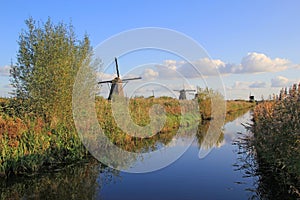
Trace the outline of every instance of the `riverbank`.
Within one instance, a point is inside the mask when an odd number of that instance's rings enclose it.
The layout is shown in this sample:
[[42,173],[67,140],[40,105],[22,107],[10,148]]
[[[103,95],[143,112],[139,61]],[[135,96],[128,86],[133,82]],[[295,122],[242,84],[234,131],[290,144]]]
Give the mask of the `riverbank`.
[[300,85],[294,85],[289,90],[289,92],[282,90],[279,95],[272,100],[263,102],[255,107],[253,115],[253,124],[250,129],[254,136],[250,138],[248,146],[254,146],[255,152],[255,158],[258,164],[257,173],[260,177],[260,189],[263,190],[266,198],[275,199],[295,199],[300,198],[300,121]]
[[[0,150],[1,154],[0,161],[0,175],[6,177],[13,175],[25,175],[43,171],[47,171],[63,167],[70,164],[86,159],[89,154],[83,145],[78,135],[74,126],[67,125],[63,123],[52,123],[46,122],[42,118],[22,117],[24,118],[14,116],[9,105],[9,99],[1,99],[0,120]],[[96,109],[99,123],[108,137],[114,144],[118,145],[127,150],[136,152],[148,149],[155,148],[155,144],[159,140],[166,144],[172,140],[172,138],[180,126],[187,127],[197,124],[201,121],[201,113],[195,114],[193,109],[195,101],[184,101],[180,103],[175,99],[163,97],[161,98],[135,98],[131,100],[129,104],[133,121],[139,125],[144,126],[150,122],[149,111],[152,105],[158,104],[164,107],[166,114],[166,122],[160,132],[153,137],[141,139],[136,137],[129,136],[122,131],[117,125],[111,112],[111,105],[106,99],[100,98],[96,98]],[[226,118],[229,119],[231,115],[242,109],[249,109],[253,104],[246,102],[231,101],[227,103],[227,114]],[[208,99],[204,101],[198,101],[199,107],[205,109],[205,115],[208,119],[210,110],[205,107],[208,103]],[[181,108],[183,103],[185,109],[183,114]]]
[[226,102],[226,113],[225,122],[233,121],[235,119],[239,116],[241,116],[247,112],[248,110],[252,109],[256,106],[256,102],[251,102],[244,100],[229,100],[227,101]]

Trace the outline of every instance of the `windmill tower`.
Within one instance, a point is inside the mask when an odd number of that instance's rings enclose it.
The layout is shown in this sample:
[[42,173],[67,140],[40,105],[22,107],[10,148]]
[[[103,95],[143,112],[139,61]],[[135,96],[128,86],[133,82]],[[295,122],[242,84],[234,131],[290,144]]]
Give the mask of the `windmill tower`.
[[111,83],[110,91],[109,93],[108,100],[111,100],[113,95],[124,96],[123,85],[124,81],[126,83],[130,80],[134,80],[141,79],[141,77],[129,78],[125,79],[121,79],[120,76],[118,65],[117,58],[115,58],[116,69],[117,75],[114,79],[106,81],[102,81],[98,82],[98,84],[109,83]]
[[250,91],[249,98],[249,102],[255,102],[254,96],[253,94],[252,96]]
[[186,100],[187,98],[186,93],[189,92],[196,92],[196,90],[184,89],[184,88],[180,90],[173,90],[179,92],[180,93],[179,98],[179,100]]

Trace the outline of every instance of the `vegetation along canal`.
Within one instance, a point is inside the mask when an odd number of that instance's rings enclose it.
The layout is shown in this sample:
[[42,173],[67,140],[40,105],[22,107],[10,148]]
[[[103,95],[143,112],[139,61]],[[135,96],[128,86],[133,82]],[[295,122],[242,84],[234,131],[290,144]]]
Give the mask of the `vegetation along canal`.
[[[102,165],[97,161],[91,158],[89,162],[71,166],[49,173],[44,173],[31,177],[18,177],[10,179],[7,181],[1,181],[1,199],[33,199],[38,198],[42,199],[46,198],[53,199],[69,199],[71,196],[74,199],[247,199],[256,193],[250,190],[253,186],[255,178],[243,178],[244,174],[241,170],[237,170],[237,166],[242,165],[238,158],[238,146],[231,144],[240,136],[238,132],[246,133],[246,129],[240,124],[250,122],[250,112],[242,111],[228,121],[224,127],[220,138],[209,155],[202,159],[199,159],[198,154],[201,141],[206,132],[198,132],[193,143],[187,151],[175,162],[169,166],[158,171],[142,174],[134,174],[116,171]],[[173,147],[180,148],[180,145]],[[202,131],[206,131],[203,127]]]

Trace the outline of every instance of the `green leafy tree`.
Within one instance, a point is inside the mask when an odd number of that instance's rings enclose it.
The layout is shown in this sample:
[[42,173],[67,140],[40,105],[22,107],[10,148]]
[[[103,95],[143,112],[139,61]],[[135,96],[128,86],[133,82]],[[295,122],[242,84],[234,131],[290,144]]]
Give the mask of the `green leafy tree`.
[[67,123],[71,121],[72,92],[73,86],[78,69],[84,64],[90,60],[92,52],[89,39],[86,34],[82,40],[77,40],[72,24],[67,25],[61,22],[54,25],[49,17],[46,23],[36,22],[32,17],[25,21],[27,28],[21,32],[18,42],[19,48],[17,56],[17,63],[11,68],[11,82],[14,87],[14,95],[18,103],[18,108],[17,112],[19,115],[30,114],[34,116],[42,117],[47,121],[56,124],[59,122]]

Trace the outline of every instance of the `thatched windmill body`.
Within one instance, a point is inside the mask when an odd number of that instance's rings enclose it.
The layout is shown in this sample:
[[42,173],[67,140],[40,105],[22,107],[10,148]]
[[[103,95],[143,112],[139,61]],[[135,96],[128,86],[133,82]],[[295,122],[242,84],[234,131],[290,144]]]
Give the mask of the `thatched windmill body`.
[[196,90],[184,89],[180,90],[173,90],[179,92],[180,93],[179,98],[179,100],[186,100],[187,98],[187,97],[186,93],[189,92],[196,92]]
[[103,81],[98,82],[98,84],[109,83],[111,83],[110,91],[109,93],[108,100],[111,100],[113,95],[124,96],[123,85],[123,83],[126,83],[130,80],[134,80],[141,79],[141,77],[137,77],[131,78],[121,79],[120,76],[118,65],[117,58],[115,58],[115,62],[116,66],[117,77],[111,80]]

